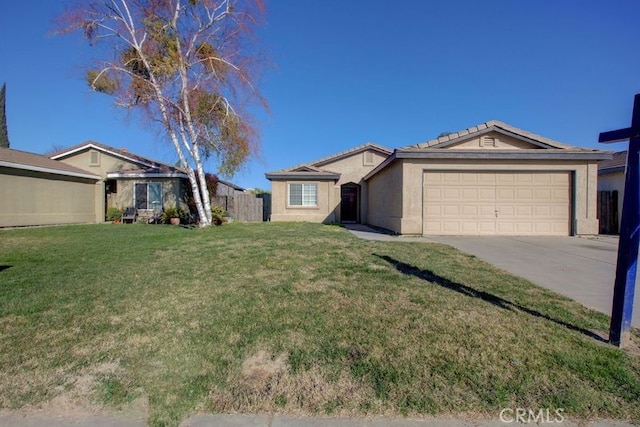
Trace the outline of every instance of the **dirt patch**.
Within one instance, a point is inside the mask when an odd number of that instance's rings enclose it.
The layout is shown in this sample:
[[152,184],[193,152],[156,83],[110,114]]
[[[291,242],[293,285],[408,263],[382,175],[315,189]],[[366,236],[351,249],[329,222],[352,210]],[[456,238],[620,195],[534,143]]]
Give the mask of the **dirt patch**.
[[273,379],[287,371],[288,367],[287,359],[287,355],[283,353],[276,357],[269,352],[261,350],[248,358],[243,362],[240,378],[240,388],[250,392],[268,392],[270,388],[270,384]]

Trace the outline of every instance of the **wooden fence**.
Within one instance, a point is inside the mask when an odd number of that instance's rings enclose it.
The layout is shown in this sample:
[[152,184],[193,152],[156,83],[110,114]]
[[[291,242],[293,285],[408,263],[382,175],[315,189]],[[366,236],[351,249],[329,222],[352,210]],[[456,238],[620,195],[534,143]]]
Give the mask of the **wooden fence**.
[[598,191],[598,207],[599,229],[599,234],[619,234],[618,213],[618,191]]
[[253,194],[236,193],[235,195],[229,196],[217,196],[212,198],[211,202],[212,206],[221,206],[237,221],[246,222],[263,221],[263,199],[257,197]]
[[265,221],[270,221],[271,213],[271,194],[263,193],[262,193],[255,196],[262,199],[263,201],[263,213],[262,220]]

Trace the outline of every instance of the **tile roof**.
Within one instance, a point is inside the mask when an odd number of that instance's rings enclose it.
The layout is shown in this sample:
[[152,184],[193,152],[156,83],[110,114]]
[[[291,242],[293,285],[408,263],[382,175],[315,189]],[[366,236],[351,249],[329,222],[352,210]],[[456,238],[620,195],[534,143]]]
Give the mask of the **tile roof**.
[[98,176],[86,171],[53,159],[43,155],[7,148],[0,147],[0,165],[22,169],[38,171],[63,175],[85,177],[85,178],[100,179]]
[[448,145],[448,143],[453,143],[475,133],[481,132],[487,130],[500,130],[515,134],[543,144],[549,148],[566,149],[583,150],[583,149],[555,141],[550,139],[512,126],[496,120],[493,120],[462,130],[455,132],[421,143],[401,148],[404,150],[413,149],[436,148],[441,145]]
[[621,151],[613,154],[613,156],[611,159],[598,162],[598,172],[605,171],[614,169],[617,170],[622,170],[626,167],[627,157],[627,151]]
[[287,172],[295,171],[300,169],[307,168],[316,172],[331,173],[333,172],[318,167],[351,155],[371,149],[390,155],[393,152],[387,148],[374,143],[369,142],[335,154],[314,161],[298,164],[288,168],[272,172],[272,173]]
[[181,168],[143,156],[131,152],[124,148],[119,149],[105,144],[94,141],[85,141],[85,142],[58,151],[50,155],[50,158],[55,159],[65,158],[85,149],[94,148],[128,160],[150,168],[168,168],[174,171],[184,172]]

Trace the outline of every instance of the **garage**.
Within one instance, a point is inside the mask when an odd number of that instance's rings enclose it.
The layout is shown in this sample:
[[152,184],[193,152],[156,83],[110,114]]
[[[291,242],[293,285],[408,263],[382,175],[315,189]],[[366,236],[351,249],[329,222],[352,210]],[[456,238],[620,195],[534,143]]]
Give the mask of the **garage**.
[[571,171],[462,171],[424,171],[423,188],[423,233],[433,235],[558,235],[566,236],[571,234]]

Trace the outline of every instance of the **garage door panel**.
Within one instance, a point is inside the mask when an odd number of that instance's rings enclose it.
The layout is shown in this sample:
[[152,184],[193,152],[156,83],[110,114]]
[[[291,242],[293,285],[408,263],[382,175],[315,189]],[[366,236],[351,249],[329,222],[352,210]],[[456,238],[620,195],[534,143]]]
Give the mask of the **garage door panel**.
[[[568,235],[570,231],[570,174],[566,172],[482,172],[478,171],[446,172],[425,172],[425,190],[424,229],[426,234],[459,234],[552,235]],[[435,209],[436,204],[445,208]]]

